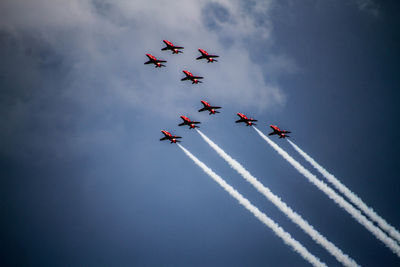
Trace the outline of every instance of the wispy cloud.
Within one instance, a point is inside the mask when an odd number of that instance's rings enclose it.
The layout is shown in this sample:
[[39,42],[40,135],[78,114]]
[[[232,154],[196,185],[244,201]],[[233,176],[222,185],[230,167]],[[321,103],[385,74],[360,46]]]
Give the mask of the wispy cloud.
[[366,12],[376,17],[378,17],[380,14],[380,9],[377,3],[373,0],[355,0],[355,2],[359,10],[362,11]]

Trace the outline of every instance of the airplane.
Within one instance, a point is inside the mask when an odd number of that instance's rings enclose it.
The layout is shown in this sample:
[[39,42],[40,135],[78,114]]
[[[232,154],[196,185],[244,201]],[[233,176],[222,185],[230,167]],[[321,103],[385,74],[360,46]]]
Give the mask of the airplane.
[[254,123],[252,123],[258,121],[252,118],[247,118],[247,116],[245,116],[245,115],[241,113],[237,113],[237,114],[240,118],[239,120],[235,121],[236,123],[245,122],[247,126],[257,125]]
[[199,60],[205,58],[203,59],[207,59],[207,63],[217,62],[216,57],[220,57],[217,55],[212,55],[208,54],[208,52],[202,49],[198,49],[198,50],[201,54],[201,56],[197,57],[196,60]]
[[202,122],[195,121],[191,121],[188,117],[184,116],[180,116],[180,118],[184,121],[177,126],[181,126],[188,125],[190,129],[199,128],[201,128],[195,124],[199,124]]
[[274,131],[268,134],[269,136],[274,135],[279,135],[279,138],[282,138],[291,137],[285,134],[290,133],[291,133],[290,131],[280,130],[279,127],[278,127],[274,125],[270,125],[270,126],[272,129]]
[[173,135],[167,131],[163,130],[160,131],[164,134],[164,137],[160,139],[160,141],[167,140],[169,140],[171,144],[173,143],[182,142],[176,139],[181,138],[183,137]]
[[146,55],[149,59],[148,61],[143,64],[154,64],[156,68],[166,67],[165,66],[165,65],[160,63],[164,63],[168,61],[163,60],[160,60],[155,57],[154,56],[150,54],[146,54]]
[[190,72],[186,70],[183,70],[183,72],[186,76],[186,77],[181,79],[181,81],[190,80],[192,81],[192,84],[203,83],[198,79],[203,79],[203,77],[199,76],[195,76]]
[[176,46],[172,44],[173,43],[167,40],[163,40],[163,41],[166,45],[167,46],[161,49],[163,51],[167,50],[171,50],[173,55],[174,54],[183,53],[183,52],[178,49],[184,49],[184,47]]
[[209,115],[217,113],[221,113],[218,111],[216,111],[216,109],[220,109],[222,107],[216,106],[212,106],[207,102],[203,100],[201,100],[201,104],[202,103],[204,107],[197,111],[200,112],[205,111],[209,111]]

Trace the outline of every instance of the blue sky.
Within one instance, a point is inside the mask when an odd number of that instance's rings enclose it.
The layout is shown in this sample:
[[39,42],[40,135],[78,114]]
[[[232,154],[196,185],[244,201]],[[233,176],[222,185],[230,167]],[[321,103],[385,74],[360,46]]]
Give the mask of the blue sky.
[[[398,266],[400,261],[394,254],[299,174],[250,128],[235,124],[237,111],[259,119],[258,129],[268,133],[267,125],[276,124],[292,131],[292,140],[342,181],[395,227],[400,228],[399,197],[398,117],[399,79],[397,74],[399,37],[398,4],[393,1],[243,1],[153,2],[96,0],[90,1],[6,1],[0,3],[0,125],[1,213],[1,252],[5,265],[52,266],[86,265],[91,266],[307,266],[306,262],[242,207],[196,166],[174,145],[160,141],[162,128],[183,136],[182,144],[328,265],[340,265],[335,259],[315,243],[227,165],[194,131],[177,126],[180,114],[202,121],[201,130],[336,245],[363,266]],[[224,108],[214,117],[198,112],[201,98]],[[219,62],[212,64],[196,61],[198,47],[220,55]],[[181,82],[183,68],[205,77],[203,84],[195,85]],[[167,60],[167,68],[157,69],[144,64],[148,52]],[[163,38],[185,47],[183,54],[173,55],[161,50]],[[312,169],[284,140],[275,140],[306,167]]]

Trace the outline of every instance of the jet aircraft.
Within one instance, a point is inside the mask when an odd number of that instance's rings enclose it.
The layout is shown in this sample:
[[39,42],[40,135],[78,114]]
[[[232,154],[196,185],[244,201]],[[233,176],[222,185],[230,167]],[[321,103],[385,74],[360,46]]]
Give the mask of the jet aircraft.
[[203,100],[201,100],[201,104],[202,103],[204,107],[197,111],[200,112],[205,111],[209,111],[209,115],[217,113],[221,113],[218,111],[216,111],[216,109],[220,109],[222,107],[216,106],[212,106],[207,102]]
[[183,73],[187,76],[183,78],[182,77],[181,81],[189,80],[192,81],[192,84],[202,83],[202,82],[198,80],[204,78],[200,76],[195,76],[190,72],[186,70],[183,70]]
[[165,66],[165,65],[160,63],[164,63],[168,61],[163,60],[160,60],[155,57],[154,56],[150,54],[146,54],[146,55],[149,59],[148,61],[143,64],[154,64],[156,68],[166,67]]
[[198,49],[198,50],[201,54],[201,56],[197,57],[196,60],[205,59],[207,59],[207,63],[217,62],[218,61],[214,58],[220,57],[217,55],[212,55],[208,54],[208,52],[202,49]]
[[199,128],[201,128],[195,124],[199,124],[202,122],[195,121],[191,121],[188,117],[184,116],[180,116],[180,118],[184,121],[177,126],[181,126],[188,125],[190,129]]
[[173,55],[174,54],[183,53],[183,52],[178,49],[184,49],[184,47],[177,46],[173,45],[173,43],[167,40],[163,40],[163,41],[165,44],[167,46],[161,49],[163,51],[167,50],[171,50]]
[[174,143],[181,142],[181,141],[176,139],[181,138],[183,137],[173,135],[167,131],[163,130],[160,131],[164,134],[164,137],[160,139],[160,141],[167,140],[169,140],[171,144]]
[[252,118],[247,118],[247,116],[245,116],[245,115],[241,113],[237,113],[237,115],[241,118],[238,120],[234,122],[238,123],[245,122],[247,126],[257,125],[254,123],[252,123],[258,121]]
[[279,138],[282,138],[291,137],[287,135],[287,133],[291,133],[290,131],[282,130],[280,130],[280,128],[274,125],[270,125],[270,126],[272,129],[274,131],[268,134],[269,136],[274,135],[279,135]]

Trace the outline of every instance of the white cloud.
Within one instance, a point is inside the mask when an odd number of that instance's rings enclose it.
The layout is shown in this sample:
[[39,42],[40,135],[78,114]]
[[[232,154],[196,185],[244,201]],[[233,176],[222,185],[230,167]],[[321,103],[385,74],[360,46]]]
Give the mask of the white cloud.
[[[263,66],[250,60],[247,39],[262,39],[267,41],[272,31],[267,18],[271,1],[249,2],[245,6],[242,2],[222,0],[218,1],[143,1],[73,0],[67,1],[41,0],[35,1],[7,0],[0,3],[0,30],[21,34],[30,33],[49,45],[71,65],[70,71],[65,74],[69,81],[70,87],[61,92],[67,96],[83,103],[93,97],[93,90],[99,90],[100,94],[105,94],[123,103],[157,112],[170,109],[170,114],[164,112],[160,115],[171,115],[204,97],[243,107],[253,107],[259,111],[276,104],[281,105],[285,103],[285,97],[278,85],[264,80],[265,72]],[[203,85],[195,86],[179,81],[184,67],[205,77]],[[208,64],[194,60],[200,47],[220,55],[220,63]],[[180,45],[185,46],[184,54],[174,55],[160,51],[162,39],[169,39]],[[156,56],[168,60],[167,68],[159,70],[144,64],[146,52],[151,52]],[[105,87],[93,89],[95,85]],[[275,63],[269,62],[269,68]]]

